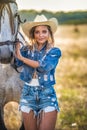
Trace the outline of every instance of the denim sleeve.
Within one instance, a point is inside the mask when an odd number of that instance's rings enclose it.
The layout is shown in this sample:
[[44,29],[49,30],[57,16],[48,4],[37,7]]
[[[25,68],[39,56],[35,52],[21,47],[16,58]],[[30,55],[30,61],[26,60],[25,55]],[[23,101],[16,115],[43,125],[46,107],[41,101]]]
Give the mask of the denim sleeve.
[[16,58],[15,60],[15,64],[17,67],[21,67],[23,64],[23,62]]
[[39,67],[37,69],[38,72],[47,72],[51,70],[56,68],[56,66],[58,63],[59,59],[61,56],[61,50],[60,49],[55,47],[56,48],[52,48],[40,61],[39,59]]

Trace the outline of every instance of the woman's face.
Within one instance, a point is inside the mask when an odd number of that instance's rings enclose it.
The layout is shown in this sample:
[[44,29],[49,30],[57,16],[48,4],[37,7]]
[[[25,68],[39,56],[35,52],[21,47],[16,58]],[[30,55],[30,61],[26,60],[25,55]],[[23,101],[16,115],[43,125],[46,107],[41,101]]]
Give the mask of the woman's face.
[[43,44],[48,40],[49,36],[49,31],[47,27],[48,26],[42,25],[35,27],[34,36],[35,39],[38,44]]

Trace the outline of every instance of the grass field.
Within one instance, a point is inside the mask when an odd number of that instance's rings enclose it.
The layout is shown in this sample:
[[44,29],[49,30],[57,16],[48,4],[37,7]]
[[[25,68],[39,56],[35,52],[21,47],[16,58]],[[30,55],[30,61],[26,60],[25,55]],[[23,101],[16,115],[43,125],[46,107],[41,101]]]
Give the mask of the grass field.
[[87,130],[87,97],[86,99],[87,91],[87,25],[76,25],[78,26],[73,25],[71,26],[59,26],[59,28],[56,34],[55,35],[55,40],[56,46],[57,46],[61,49],[62,53],[62,57],[60,59],[58,67],[57,65],[56,78],[57,82],[56,83],[55,88],[59,102],[60,107],[60,111],[56,125],[56,129],[69,130],[73,129],[74,130]]

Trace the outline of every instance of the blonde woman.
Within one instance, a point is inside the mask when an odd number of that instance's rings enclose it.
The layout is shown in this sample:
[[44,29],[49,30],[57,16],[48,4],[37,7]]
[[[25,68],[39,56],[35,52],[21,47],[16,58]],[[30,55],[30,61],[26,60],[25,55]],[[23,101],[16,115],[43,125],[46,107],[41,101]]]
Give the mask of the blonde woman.
[[23,69],[21,73],[20,74],[20,79],[24,81],[24,84],[20,100],[20,109],[22,112],[25,129],[26,130],[54,130],[55,128],[56,121],[57,117],[57,113],[59,110],[58,102],[54,88],[55,80],[55,70],[58,63],[59,59],[61,56],[61,52],[59,48],[55,47],[54,46],[54,38],[53,34],[56,32],[58,25],[56,18],[52,18],[48,20],[44,15],[37,15],[34,20],[35,21],[30,22],[26,22],[23,26],[23,30],[24,30],[26,34],[29,38],[31,42],[31,47],[25,47],[25,49],[21,48],[20,47],[20,43],[17,43],[16,52],[16,58],[17,56],[16,62],[17,66],[23,66]]

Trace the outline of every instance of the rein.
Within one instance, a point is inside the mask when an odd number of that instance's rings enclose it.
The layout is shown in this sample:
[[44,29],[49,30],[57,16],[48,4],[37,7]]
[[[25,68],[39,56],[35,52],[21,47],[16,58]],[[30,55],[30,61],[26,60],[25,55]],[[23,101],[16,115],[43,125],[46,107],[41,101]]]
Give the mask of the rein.
[[13,46],[15,42],[11,41],[6,41],[4,42],[0,42],[0,46],[7,45],[12,45],[13,43]]

